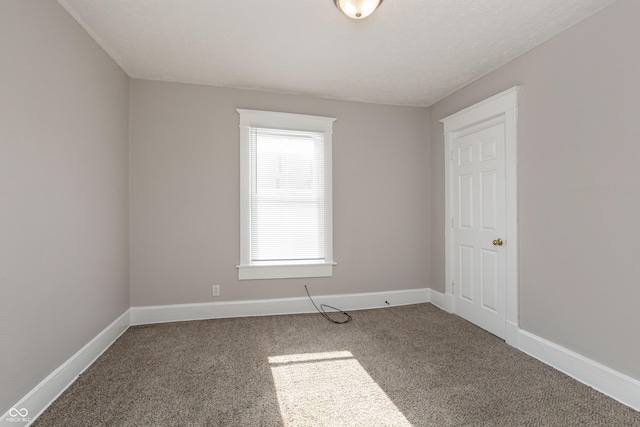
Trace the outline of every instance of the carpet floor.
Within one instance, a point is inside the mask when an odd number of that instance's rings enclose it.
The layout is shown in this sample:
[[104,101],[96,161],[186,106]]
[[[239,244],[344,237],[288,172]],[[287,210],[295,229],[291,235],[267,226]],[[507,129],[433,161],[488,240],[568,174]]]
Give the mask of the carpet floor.
[[474,325],[429,304],[351,312],[354,321],[344,325],[335,325],[314,314],[193,321],[131,327],[36,420],[34,426],[272,426],[605,426],[640,426],[640,412],[635,411],[528,356]]

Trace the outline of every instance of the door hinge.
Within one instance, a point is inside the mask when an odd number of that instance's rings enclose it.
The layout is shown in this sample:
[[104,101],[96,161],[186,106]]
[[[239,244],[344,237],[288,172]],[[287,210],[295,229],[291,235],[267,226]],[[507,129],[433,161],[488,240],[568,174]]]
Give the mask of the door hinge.
[[454,154],[452,149],[450,152],[450,161],[453,161],[454,159]]

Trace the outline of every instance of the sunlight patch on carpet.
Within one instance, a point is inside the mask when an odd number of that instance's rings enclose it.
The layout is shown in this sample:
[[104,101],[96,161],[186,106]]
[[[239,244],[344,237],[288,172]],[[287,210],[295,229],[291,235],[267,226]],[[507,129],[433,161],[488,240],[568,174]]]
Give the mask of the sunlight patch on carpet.
[[374,426],[411,426],[408,420],[350,352],[346,351],[300,354],[269,357],[269,361],[276,388],[278,401],[283,422],[285,427],[306,425],[323,426],[361,425]]

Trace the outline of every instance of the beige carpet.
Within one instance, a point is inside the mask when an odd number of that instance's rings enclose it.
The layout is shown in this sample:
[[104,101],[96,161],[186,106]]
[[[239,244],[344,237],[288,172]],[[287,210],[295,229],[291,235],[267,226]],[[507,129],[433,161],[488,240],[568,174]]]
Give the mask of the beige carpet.
[[79,378],[36,422],[36,426],[473,426],[640,426],[639,413],[562,374],[509,346],[494,336],[455,316],[448,314],[429,304],[352,312],[353,321],[345,325],[331,324],[317,314],[198,321],[132,327]]

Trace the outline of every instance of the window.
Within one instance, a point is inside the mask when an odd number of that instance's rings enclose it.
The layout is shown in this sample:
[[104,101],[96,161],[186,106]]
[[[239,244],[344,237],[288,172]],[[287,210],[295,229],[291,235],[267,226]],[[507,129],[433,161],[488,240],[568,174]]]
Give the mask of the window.
[[239,280],[259,279],[332,276],[333,265],[332,232],[332,175],[331,171],[333,118],[284,113],[237,109],[240,115],[241,199],[241,215]]

